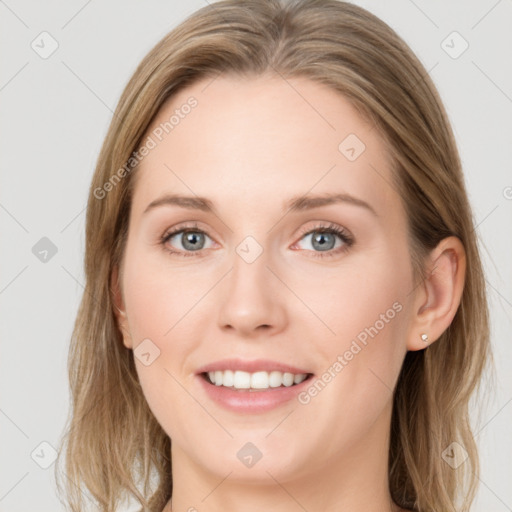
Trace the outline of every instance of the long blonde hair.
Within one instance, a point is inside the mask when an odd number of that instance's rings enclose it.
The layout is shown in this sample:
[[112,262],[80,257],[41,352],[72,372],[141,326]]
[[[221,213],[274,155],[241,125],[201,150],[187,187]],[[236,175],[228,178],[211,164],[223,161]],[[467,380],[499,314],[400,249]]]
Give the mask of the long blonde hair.
[[[249,78],[269,73],[285,78],[302,76],[331,87],[349,100],[379,131],[393,158],[393,176],[407,212],[412,262],[418,282],[425,278],[424,258],[445,236],[458,236],[466,250],[467,272],[460,306],[449,328],[427,349],[406,354],[394,395],[389,454],[389,484],[392,498],[399,506],[423,512],[456,510],[467,511],[474,499],[479,472],[478,456],[470,425],[469,402],[478,385],[487,361],[491,360],[485,281],[458,151],[444,106],[426,70],[408,46],[386,23],[359,6],[336,0],[223,0],[199,9],[166,36],[143,59],[122,93],[100,153],[89,193],[86,224],[85,289],[76,320],[69,353],[69,379],[73,402],[55,471],[60,494],[64,493],[73,512],[83,511],[85,489],[98,510],[111,512],[127,497],[136,498],[144,510],[160,512],[172,495],[170,440],[149,409],[138,380],[132,352],[124,347],[116,321],[110,284],[113,268],[120,263],[125,244],[136,167],[125,167],[141,144],[151,121],[168,98],[197,79],[227,73]],[[469,456],[466,461],[455,470],[441,456],[452,441],[461,444]],[[61,473],[61,455],[65,454],[65,465]]]

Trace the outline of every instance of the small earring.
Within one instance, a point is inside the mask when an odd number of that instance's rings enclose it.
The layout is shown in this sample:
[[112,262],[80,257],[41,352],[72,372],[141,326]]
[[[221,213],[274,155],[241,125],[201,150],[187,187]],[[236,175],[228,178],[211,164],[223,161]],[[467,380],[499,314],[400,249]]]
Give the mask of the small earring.
[[421,337],[422,341],[427,342],[428,340],[428,335],[424,333],[420,335],[422,336]]

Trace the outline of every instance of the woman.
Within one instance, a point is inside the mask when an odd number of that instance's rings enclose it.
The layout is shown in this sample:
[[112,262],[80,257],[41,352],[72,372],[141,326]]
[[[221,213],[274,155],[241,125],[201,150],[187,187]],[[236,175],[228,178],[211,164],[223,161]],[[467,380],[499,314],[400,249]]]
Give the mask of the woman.
[[138,67],[122,95],[103,146],[91,186],[87,213],[86,288],[76,322],[70,354],[70,378],[73,400],[66,450],[65,485],[72,511],[83,510],[80,487],[85,484],[100,510],[114,511],[127,492],[147,511],[191,510],[424,511],[470,510],[478,477],[478,457],[469,422],[468,404],[489,356],[489,332],[484,280],[460,160],[446,113],[432,80],[409,48],[390,27],[363,8],[335,0],[245,1],[223,0],[199,10],[161,40]]

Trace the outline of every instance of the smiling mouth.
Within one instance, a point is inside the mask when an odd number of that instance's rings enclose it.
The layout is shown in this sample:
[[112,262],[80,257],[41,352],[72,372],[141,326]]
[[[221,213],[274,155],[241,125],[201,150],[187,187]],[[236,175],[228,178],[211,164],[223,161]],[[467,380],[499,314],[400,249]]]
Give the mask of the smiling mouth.
[[201,375],[207,382],[215,386],[229,388],[235,390],[240,390],[259,391],[285,387],[291,387],[299,384],[312,377],[312,374],[308,373],[295,374],[287,372],[273,371],[269,372],[265,371],[252,372],[226,370],[224,371],[217,371],[203,372]]

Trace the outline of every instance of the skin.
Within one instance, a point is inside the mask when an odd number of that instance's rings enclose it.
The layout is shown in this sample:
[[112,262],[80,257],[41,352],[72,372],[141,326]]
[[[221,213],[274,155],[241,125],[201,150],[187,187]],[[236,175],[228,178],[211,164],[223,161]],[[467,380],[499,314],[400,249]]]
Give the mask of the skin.
[[[450,324],[460,303],[465,271],[464,249],[457,238],[444,239],[427,261],[430,277],[414,288],[404,208],[391,182],[390,163],[383,143],[374,127],[366,123],[346,99],[326,86],[304,79],[284,79],[268,76],[249,79],[227,76],[196,82],[169,100],[153,121],[147,135],[193,95],[199,103],[141,162],[131,209],[128,239],[121,267],[112,276],[119,325],[127,349],[134,349],[148,337],[161,354],[147,367],[135,356],[136,369],[149,407],[172,441],[173,511],[299,511],[396,511],[388,490],[387,467],[392,394],[406,351],[423,349],[435,341]],[[239,414],[224,409],[210,400],[194,376],[199,366],[233,356],[249,360],[262,358],[285,362],[321,376],[349,347],[360,332],[371,326],[397,302],[403,307],[307,405],[293,400],[273,410],[256,414]],[[347,202],[287,213],[282,204],[293,196],[344,192],[367,202],[377,213]],[[172,228],[195,221],[205,234],[204,248],[187,257],[167,253],[163,247],[186,253],[180,234],[162,246],[159,239]],[[336,234],[332,257],[315,258],[320,251],[306,232],[334,223],[352,234],[354,244],[339,252],[344,243]],[[167,205],[143,213],[149,203],[167,193],[206,197],[214,203],[217,214]],[[367,147],[355,161],[349,161],[337,147],[350,134],[355,134]],[[264,251],[254,262],[248,264],[235,249],[250,234]],[[261,460],[249,469],[235,455],[246,442],[252,442],[262,454]],[[427,344],[419,337],[427,332]]]

